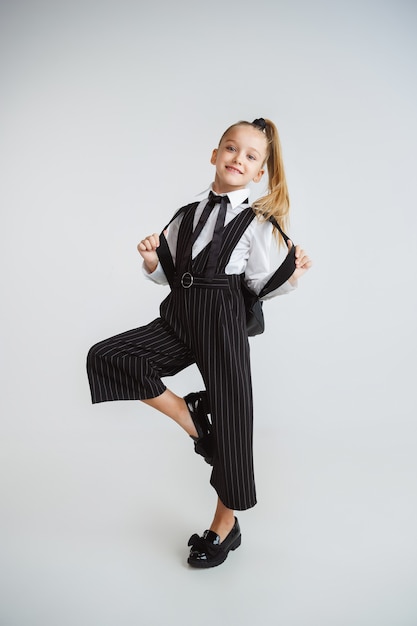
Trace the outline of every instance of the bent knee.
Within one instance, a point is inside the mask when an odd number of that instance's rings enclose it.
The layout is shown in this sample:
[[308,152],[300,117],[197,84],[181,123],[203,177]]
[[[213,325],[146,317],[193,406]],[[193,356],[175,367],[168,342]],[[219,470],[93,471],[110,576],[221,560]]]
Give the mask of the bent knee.
[[102,341],[93,345],[89,350],[87,354],[87,363],[91,363],[92,362],[98,358],[102,358],[105,352],[105,349],[106,341]]

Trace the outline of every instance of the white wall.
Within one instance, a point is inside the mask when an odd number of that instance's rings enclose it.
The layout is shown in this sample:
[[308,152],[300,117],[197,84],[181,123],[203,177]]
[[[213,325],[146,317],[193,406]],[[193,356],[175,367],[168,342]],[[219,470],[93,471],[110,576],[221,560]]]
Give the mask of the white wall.
[[[5,447],[4,494],[13,493],[16,464],[23,464],[28,445],[35,461],[16,489],[23,519],[32,476],[36,475],[36,451],[67,440],[76,457],[78,441],[94,441],[101,431],[113,437],[134,437],[146,431],[166,432],[166,423],[135,403],[91,407],[84,366],[86,351],[97,340],[145,323],[154,317],[166,290],[146,282],[141,275],[136,242],[164,225],[175,209],[210,183],[214,173],[208,159],[225,127],[240,119],[271,117],[280,129],[292,202],[291,235],[310,252],[315,264],[295,294],[265,304],[267,333],[251,341],[256,409],[256,433],[277,432],[286,439],[289,453],[325,445],[352,467],[352,492],[362,484],[391,510],[389,502],[404,514],[390,521],[386,534],[409,533],[416,513],[412,478],[415,474],[415,244],[416,212],[415,168],[416,122],[416,4],[404,1],[320,2],[295,1],[213,2],[48,2],[2,2],[0,13],[2,282],[2,439]],[[173,381],[173,388],[182,395],[200,384],[198,373],[192,369]],[[409,595],[402,601],[404,625],[417,616]],[[406,554],[405,543],[391,550],[396,554]]]

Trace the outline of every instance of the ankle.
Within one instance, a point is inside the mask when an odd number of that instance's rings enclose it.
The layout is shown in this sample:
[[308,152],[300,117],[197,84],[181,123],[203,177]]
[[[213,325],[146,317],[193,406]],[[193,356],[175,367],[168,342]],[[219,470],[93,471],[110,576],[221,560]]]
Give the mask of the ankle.
[[211,526],[210,525],[210,530],[216,533],[220,538],[220,543],[224,540],[230,532],[234,526],[235,522],[234,516],[232,519],[226,518],[222,520],[214,520]]
[[182,400],[176,421],[190,436],[194,437],[198,437],[198,434],[187,405],[184,399],[180,399]]

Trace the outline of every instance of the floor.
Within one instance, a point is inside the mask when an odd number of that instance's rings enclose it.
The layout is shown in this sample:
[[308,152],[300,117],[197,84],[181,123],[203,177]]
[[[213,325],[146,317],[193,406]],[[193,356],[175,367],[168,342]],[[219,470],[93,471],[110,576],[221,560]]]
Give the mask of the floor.
[[100,431],[97,427],[98,414],[88,411],[86,430],[9,439],[2,455],[1,487],[2,513],[0,626],[128,626],[277,624],[285,626],[415,626],[417,622],[415,515],[409,496],[414,491],[413,452],[396,457],[391,447],[362,441],[353,435],[322,435],[319,428],[302,433],[293,428],[257,429],[255,442],[258,506],[238,515],[242,530],[242,544],[220,567],[205,571],[195,571],[186,565],[188,537],[208,527],[216,498],[208,484],[209,468],[192,450],[192,445],[173,424],[143,428],[127,420],[116,424],[104,409]]

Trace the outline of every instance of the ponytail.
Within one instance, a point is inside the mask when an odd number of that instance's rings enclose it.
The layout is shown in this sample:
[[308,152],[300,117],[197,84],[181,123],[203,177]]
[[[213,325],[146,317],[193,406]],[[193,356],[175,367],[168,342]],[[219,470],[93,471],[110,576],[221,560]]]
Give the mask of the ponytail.
[[[272,216],[276,219],[282,229],[286,231],[288,227],[290,202],[289,197],[283,162],[282,151],[278,131],[273,122],[267,119],[260,118],[259,120],[255,120],[251,125],[263,132],[267,140],[268,148],[266,161],[268,173],[268,193],[254,202],[253,207],[256,213],[260,219],[265,220]],[[282,243],[282,237],[274,226],[274,234],[279,242]]]
[[[290,203],[283,161],[281,145],[277,128],[269,119],[260,118],[255,120],[251,123],[246,121],[237,122],[225,130],[220,140],[219,145],[227,133],[234,127],[244,125],[250,126],[262,132],[267,142],[267,155],[265,161],[268,172],[268,193],[254,202],[252,206],[259,220],[267,221],[271,216],[275,218],[282,229],[285,233],[288,227]],[[273,232],[280,246],[283,240],[277,228],[273,227]]]

